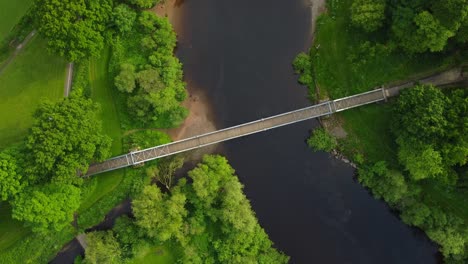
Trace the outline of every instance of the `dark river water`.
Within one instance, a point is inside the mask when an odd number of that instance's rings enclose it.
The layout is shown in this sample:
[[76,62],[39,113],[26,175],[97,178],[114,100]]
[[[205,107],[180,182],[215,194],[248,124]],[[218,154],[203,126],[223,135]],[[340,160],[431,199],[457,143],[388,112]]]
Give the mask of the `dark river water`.
[[[438,262],[437,248],[418,230],[405,226],[383,202],[375,200],[354,178],[354,169],[324,153],[314,153],[307,148],[305,141],[311,130],[318,126],[318,121],[312,120],[223,143],[223,150],[245,186],[245,191],[260,222],[278,249],[291,256],[291,263],[354,263],[363,264],[388,263],[429,264]],[[196,87],[206,94],[212,104],[217,125],[221,128],[230,126],[310,105],[306,97],[306,89],[298,85],[290,65],[296,54],[307,49],[310,44],[311,12],[304,0],[180,0],[177,10],[179,34],[178,56],[183,63],[186,79],[191,87]],[[75,240],[70,242],[52,263],[72,263],[74,257],[84,253]],[[108,229],[117,215],[129,212],[128,204],[111,212],[103,223],[94,229]]]
[[[437,248],[419,231],[408,227],[401,222],[383,202],[375,200],[353,177],[354,169],[324,153],[314,153],[307,148],[305,141],[311,129],[318,126],[318,122],[314,120],[272,130],[232,141],[224,144],[225,153],[245,186],[245,191],[259,220],[277,247],[291,257],[291,263],[437,263]],[[226,127],[309,105],[305,88],[298,85],[291,67],[291,62],[296,54],[307,49],[310,44],[310,10],[304,0],[186,0],[179,8],[182,32],[179,36],[178,55],[184,65],[184,71],[189,84],[203,90],[212,102],[219,128]]]

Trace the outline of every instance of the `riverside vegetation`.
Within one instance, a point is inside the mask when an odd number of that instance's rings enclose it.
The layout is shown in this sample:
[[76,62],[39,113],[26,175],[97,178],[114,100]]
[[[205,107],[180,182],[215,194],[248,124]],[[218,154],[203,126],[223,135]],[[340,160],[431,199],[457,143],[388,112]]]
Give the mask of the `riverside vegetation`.
[[[188,175],[194,183],[181,179],[173,186],[172,173],[184,163],[180,157],[150,162],[147,167],[111,172],[88,179],[79,178],[76,173],[85,173],[90,163],[130,150],[167,143],[171,140],[167,135],[154,129],[175,127],[181,124],[189,111],[180,104],[186,97],[181,64],[173,54],[177,39],[169,21],[144,10],[158,4],[158,0],[97,0],[64,1],[52,0],[36,0],[24,21],[33,21],[55,60],[64,63],[57,55],[75,63],[73,89],[69,98],[42,102],[36,110],[26,135],[7,142],[0,154],[0,193],[2,222],[0,244],[2,263],[46,263],[73,237],[103,220],[106,212],[127,198],[133,199],[135,219],[125,217],[118,221],[114,231],[90,233],[88,239],[90,246],[83,261],[87,263],[137,263],[142,259],[151,259],[169,263],[188,260],[198,263],[210,263],[229,259],[235,263],[256,262],[267,263],[286,263],[288,258],[274,249],[264,230],[260,227],[236,177],[225,159],[217,156],[208,157]],[[26,28],[22,21],[12,34],[23,35]],[[165,186],[165,193],[153,184],[153,180]],[[154,254],[154,248],[164,253]],[[161,211],[145,210],[152,207]]]
[[[393,208],[398,211],[402,220],[425,231],[429,238],[439,244],[446,263],[465,263],[468,259],[468,211],[466,205],[468,198],[467,184],[468,178],[468,90],[458,87],[441,90],[435,87],[420,85],[403,91],[400,96],[384,105],[372,105],[339,114],[338,120],[347,133],[347,137],[338,139],[338,145],[331,134],[325,135],[323,130],[313,133],[308,142],[315,149],[329,151],[335,147],[358,164],[358,180],[372,192],[376,198],[382,198]],[[468,39],[468,1],[462,0],[434,1],[332,0],[327,3],[327,12],[319,17],[314,46],[308,54],[299,54],[292,65],[300,76],[298,81],[308,86],[313,100],[329,97],[335,98],[365,91],[390,82],[425,75],[467,62],[466,46]]]

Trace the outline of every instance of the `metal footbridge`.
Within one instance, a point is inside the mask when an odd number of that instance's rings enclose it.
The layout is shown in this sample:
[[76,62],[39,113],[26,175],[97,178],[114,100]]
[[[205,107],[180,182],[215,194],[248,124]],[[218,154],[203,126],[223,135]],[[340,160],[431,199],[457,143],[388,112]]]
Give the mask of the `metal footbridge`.
[[334,100],[323,102],[315,105],[285,113],[231,127],[193,137],[154,147],[137,151],[131,152],[127,154],[115,157],[100,163],[92,164],[85,175],[89,176],[126,167],[137,165],[145,162],[187,151],[256,133],[306,120],[329,115],[352,108],[385,100],[389,94],[388,90],[383,88],[359,94]]

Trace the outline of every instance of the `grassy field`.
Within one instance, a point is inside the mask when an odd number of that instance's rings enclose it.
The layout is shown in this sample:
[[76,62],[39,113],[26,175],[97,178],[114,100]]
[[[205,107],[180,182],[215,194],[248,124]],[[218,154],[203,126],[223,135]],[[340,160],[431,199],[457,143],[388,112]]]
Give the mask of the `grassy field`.
[[13,27],[18,23],[20,19],[32,5],[33,0],[21,0],[9,1],[3,0],[5,1],[0,1],[0,41],[4,39]]
[[35,37],[27,46],[23,51],[5,70],[0,76],[0,97],[2,101],[0,105],[0,148],[16,142],[20,140],[25,136],[33,121],[32,115],[42,99],[47,99],[56,101],[63,97],[63,89],[66,72],[66,63],[64,59],[46,52],[46,44],[45,40],[39,37]]
[[[110,55],[109,49],[105,49],[103,53],[99,59],[90,59],[90,71],[91,97],[93,101],[100,104],[101,108],[100,116],[102,121],[103,129],[104,133],[112,138],[112,142],[111,153],[113,156],[122,154],[122,132],[120,128],[120,121],[114,100],[114,93],[116,92],[109,80],[108,75],[108,63]],[[98,183],[96,189],[85,200],[81,206],[80,211],[84,210],[117,187],[121,181],[124,175],[124,170],[119,170],[117,171],[108,172],[98,176]]]
[[161,246],[143,247],[129,263],[130,264],[151,264],[155,263],[160,264],[169,264],[177,262],[174,256],[167,246]]
[[28,228],[23,227],[23,224],[20,222],[11,218],[11,208],[9,204],[3,201],[0,205],[0,217],[1,221],[0,228],[0,252],[4,250],[31,232]]

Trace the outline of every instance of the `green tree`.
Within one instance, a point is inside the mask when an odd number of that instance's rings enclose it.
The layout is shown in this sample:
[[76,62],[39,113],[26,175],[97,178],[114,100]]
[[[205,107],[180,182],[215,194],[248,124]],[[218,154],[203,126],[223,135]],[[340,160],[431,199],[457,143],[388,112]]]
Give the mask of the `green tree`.
[[406,195],[408,191],[408,187],[405,180],[403,175],[397,171],[392,170],[388,170],[386,163],[384,161],[380,161],[369,167],[363,166],[358,169],[359,181],[365,186],[370,188],[376,198],[383,198],[387,202],[392,205],[396,204],[398,202]]
[[16,159],[8,153],[0,153],[0,199],[5,201],[14,197],[23,190],[22,176],[18,172],[17,163]]
[[296,74],[299,74],[299,78],[298,80],[300,84],[311,86],[313,85],[312,70],[312,63],[310,57],[310,56],[305,53],[301,53],[296,56],[296,57],[293,62],[293,67],[295,71]]
[[363,29],[368,32],[372,32],[382,27],[383,23],[385,19],[385,14],[386,0],[354,0],[351,9],[351,20],[354,25]]
[[132,4],[140,8],[144,9],[151,8],[157,4],[164,1],[165,0],[125,0],[130,4]]
[[80,189],[72,185],[64,184],[48,184],[44,186],[27,187],[12,203],[12,217],[17,220],[24,221],[26,225],[31,227],[34,232],[46,232],[51,230],[60,231],[73,220],[73,213],[79,208],[80,202]]
[[121,4],[115,7],[114,7],[112,15],[113,21],[120,33],[124,33],[128,32],[132,29],[137,16],[136,12],[126,5],[125,4]]
[[132,93],[136,86],[136,77],[135,68],[132,64],[124,63],[120,65],[120,73],[115,77],[114,82],[115,85],[119,91],[123,92]]
[[462,254],[465,252],[465,248],[466,240],[461,233],[451,227],[447,227],[447,228],[440,230],[439,229],[426,231],[430,239],[436,242],[441,245],[442,245],[441,250],[442,254],[446,257],[452,254],[456,255],[458,254]]
[[174,237],[181,237],[182,235],[183,220],[187,213],[185,207],[186,196],[176,188],[169,197],[162,194],[158,187],[154,185],[145,186],[142,193],[132,201],[132,206],[134,214],[136,218],[136,224],[145,230],[146,235],[152,238],[156,238],[160,241],[166,241]]
[[104,45],[104,40],[103,33],[110,19],[112,2],[111,0],[35,0],[35,13],[37,17],[37,23],[39,31],[48,39],[48,48],[71,61],[75,61],[92,56],[98,56]]
[[329,152],[336,148],[338,144],[336,138],[331,135],[326,131],[322,128],[318,128],[313,131],[311,136],[307,141],[307,143],[313,150],[318,151],[324,151]]
[[137,80],[140,88],[144,90],[145,92],[150,94],[152,93],[156,93],[159,91],[163,90],[165,87],[161,79],[159,72],[155,69],[150,68],[139,72],[137,75]]
[[409,171],[410,175],[413,180],[421,180],[427,178],[433,178],[439,176],[446,176],[441,156],[439,152],[435,151],[432,147],[428,146],[414,146],[402,141],[403,139],[399,138],[397,141],[400,147],[399,149],[398,156],[400,161],[405,167]]
[[146,172],[148,176],[156,180],[165,186],[167,190],[171,190],[173,179],[175,175],[176,170],[182,167],[184,163],[184,157],[179,155],[165,158],[159,160],[158,166],[152,166],[147,168]]
[[133,250],[136,244],[141,243],[141,240],[144,235],[140,228],[136,226],[134,221],[126,216],[122,216],[117,219],[113,228],[113,232],[121,247],[122,251],[122,257],[129,258],[133,256]]
[[30,134],[27,139],[27,150],[29,158],[26,169],[30,179],[41,182],[47,182],[51,179],[58,182],[69,183],[77,183],[81,182],[77,174],[78,171],[85,173],[91,161],[101,161],[107,157],[110,145],[110,138],[102,134],[101,129],[101,124],[97,116],[98,106],[89,99],[84,98],[78,94],[72,94],[71,96],[56,103],[52,103],[47,101],[41,104],[34,115],[34,121]]
[[[188,233],[193,235],[197,245],[188,240],[190,250],[185,252],[184,260],[202,259],[201,263],[288,263],[288,257],[272,248],[272,243],[265,232],[258,223],[247,199],[242,191],[242,186],[234,174],[234,170],[229,165],[226,159],[220,156],[205,156],[202,162],[196,168],[189,172],[189,177],[193,179],[193,184],[180,187],[184,189],[190,203],[196,210],[190,214],[188,222],[191,229]],[[205,227],[217,225],[221,232],[215,232]],[[206,241],[207,245],[202,246],[199,241]],[[215,252],[210,252],[205,248],[213,248]],[[205,251],[209,254],[207,258]]]
[[83,263],[90,264],[117,264],[122,263],[121,256],[121,250],[119,244],[113,235],[112,231],[95,231],[97,232],[86,233],[86,239],[87,247],[85,253],[85,258]]

